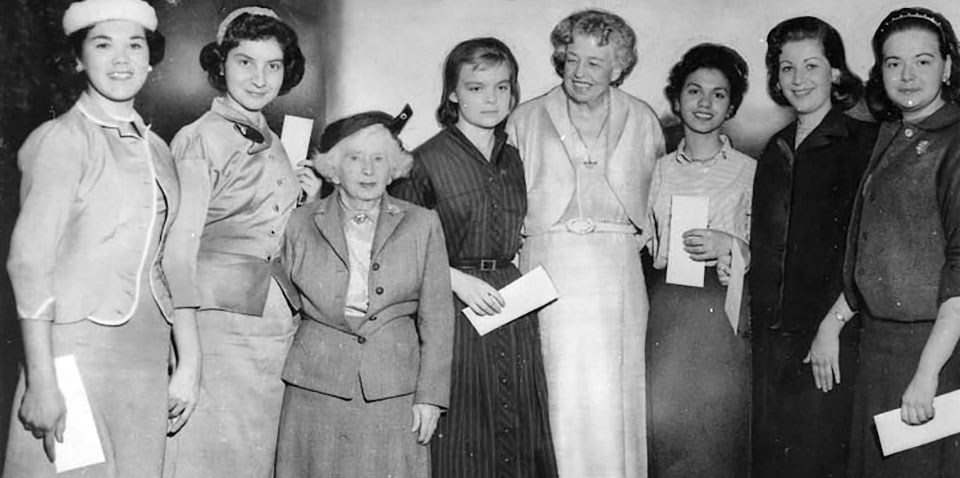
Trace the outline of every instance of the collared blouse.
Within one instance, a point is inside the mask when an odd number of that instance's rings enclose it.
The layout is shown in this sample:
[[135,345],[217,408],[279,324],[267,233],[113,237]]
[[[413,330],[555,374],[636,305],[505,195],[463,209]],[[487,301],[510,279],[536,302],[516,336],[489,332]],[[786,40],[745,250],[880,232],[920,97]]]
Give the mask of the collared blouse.
[[[21,209],[12,237],[8,265],[20,317],[66,323],[88,319],[100,324],[117,325],[127,322],[133,314],[141,294],[150,294],[151,290],[143,290],[141,276],[149,269],[152,294],[169,320],[172,312],[168,282],[161,264],[162,252],[148,258],[148,251],[159,249],[151,241],[159,238],[161,245],[178,206],[179,189],[171,155],[165,143],[147,127],[137,113],[127,121],[111,117],[85,91],[73,107],[65,114],[38,127],[20,149],[18,159],[22,174]],[[172,273],[171,277],[182,288],[183,274]]]
[[174,238],[193,262],[194,289],[181,293],[177,306],[224,310],[251,315],[262,314],[271,275],[277,270],[283,230],[300,194],[300,185],[279,139],[270,129],[261,113],[252,118],[228,105],[222,97],[214,98],[210,111],[179,131],[171,144],[181,180],[184,204],[189,204],[175,230]]
[[731,147],[728,137],[721,135],[722,147],[713,158],[703,161],[694,161],[683,152],[685,141],[681,141],[676,151],[660,158],[655,165],[650,194],[651,216],[650,220],[654,230],[651,238],[654,267],[661,269],[666,267],[667,263],[670,229],[672,196],[677,195],[688,195],[705,196],[709,199],[707,228],[726,232],[748,243],[750,239],[750,220],[754,174],[756,170],[756,161]]

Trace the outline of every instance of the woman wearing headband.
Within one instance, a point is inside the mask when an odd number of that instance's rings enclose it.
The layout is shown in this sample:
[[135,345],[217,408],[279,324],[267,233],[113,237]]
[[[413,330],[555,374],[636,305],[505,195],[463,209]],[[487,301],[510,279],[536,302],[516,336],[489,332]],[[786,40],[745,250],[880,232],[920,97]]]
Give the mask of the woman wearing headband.
[[282,235],[302,188],[277,135],[270,130],[261,110],[299,83],[304,73],[304,61],[295,32],[269,9],[249,7],[233,11],[221,24],[215,41],[202,49],[199,59],[211,85],[223,94],[214,99],[210,110],[178,133],[171,144],[182,184],[184,203],[192,206],[182,213],[170,239],[190,263],[195,286],[190,292],[192,306],[197,307],[205,370],[196,421],[173,437],[168,447],[169,467],[175,476],[271,477],[283,390],[280,374],[297,323],[281,290],[285,277],[278,272]]
[[[149,130],[134,108],[134,101],[153,66],[163,58],[164,44],[153,8],[141,0],[88,0],[71,4],[62,20],[75,60],[75,69],[86,76],[86,89],[69,112],[36,128],[18,152],[22,175],[21,210],[11,241],[8,268],[22,325],[25,361],[9,435],[4,471],[6,477],[100,476],[160,478],[162,472],[166,432],[175,432],[189,417],[199,393],[199,352],[194,309],[175,307],[183,305],[187,264],[163,258],[162,249],[181,203],[174,161],[165,143]],[[65,386],[70,372],[69,361],[75,361],[98,437],[81,445],[102,447],[104,461],[57,474],[66,462],[51,463],[65,451],[54,444],[63,441],[65,432],[77,433],[83,422],[83,408]],[[172,377],[167,377],[171,318],[178,359]]]
[[[960,388],[960,360],[953,351],[960,332],[960,105],[960,56],[954,29],[941,14],[922,8],[905,8],[890,13],[882,22],[871,40],[875,59],[867,86],[867,102],[875,116],[883,121],[874,151],[854,203],[844,267],[845,289],[822,321],[819,335],[831,334],[835,338],[855,310],[863,317],[859,349],[860,363],[854,386],[854,404],[848,477],[955,476],[960,467],[960,438],[954,436],[884,457],[877,442],[873,416],[899,407],[902,420],[915,425],[933,418],[933,396]],[[822,367],[820,382],[834,378],[836,368]]]
[[386,185],[409,171],[412,159],[396,137],[410,113],[393,118],[383,112],[366,112],[328,124],[321,137],[321,153],[314,161],[314,167],[335,186],[334,193],[294,213],[286,232],[282,262],[302,305],[302,321],[282,375],[286,383],[277,462],[277,478],[322,477],[355,478],[382,477],[427,478],[430,468],[429,444],[441,412],[449,403],[454,312],[444,235],[436,213],[386,195]]

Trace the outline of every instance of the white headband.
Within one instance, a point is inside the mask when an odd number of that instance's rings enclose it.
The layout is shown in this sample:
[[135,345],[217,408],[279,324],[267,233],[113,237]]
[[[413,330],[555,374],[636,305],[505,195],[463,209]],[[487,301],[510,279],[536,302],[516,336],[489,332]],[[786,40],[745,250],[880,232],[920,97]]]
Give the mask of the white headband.
[[279,16],[271,9],[260,7],[242,7],[231,12],[221,23],[218,29],[216,40],[218,44],[222,43],[226,31],[229,26],[236,18],[245,13],[252,15],[258,15],[267,16],[279,20]]
[[103,21],[110,20],[127,20],[138,24],[150,31],[155,31],[158,25],[157,17],[154,9],[146,2],[142,0],[85,0],[72,3],[65,12],[62,22],[64,32],[68,36],[77,31]]

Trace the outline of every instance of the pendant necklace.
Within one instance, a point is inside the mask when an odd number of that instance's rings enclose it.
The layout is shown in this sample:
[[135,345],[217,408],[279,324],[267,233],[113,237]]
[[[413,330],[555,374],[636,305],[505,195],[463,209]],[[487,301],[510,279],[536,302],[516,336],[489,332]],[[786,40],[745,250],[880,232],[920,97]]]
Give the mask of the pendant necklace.
[[[570,107],[568,102],[567,106],[568,114],[571,120],[571,124],[579,140],[585,151],[584,156],[580,160],[581,164],[590,169],[596,166],[599,162],[599,160],[592,158],[591,149],[587,144],[582,135],[580,130],[573,121],[572,115],[570,111]],[[596,147],[606,127],[609,116],[609,109],[606,110],[603,121],[598,131],[593,139],[593,146]]]

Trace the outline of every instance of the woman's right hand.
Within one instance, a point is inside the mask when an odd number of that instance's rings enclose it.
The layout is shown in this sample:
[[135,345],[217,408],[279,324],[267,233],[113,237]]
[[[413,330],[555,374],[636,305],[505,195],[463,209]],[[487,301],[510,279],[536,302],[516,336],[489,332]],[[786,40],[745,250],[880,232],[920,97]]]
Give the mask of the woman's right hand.
[[65,427],[66,408],[63,396],[55,383],[27,386],[19,410],[18,417],[26,430],[32,433],[35,438],[42,439],[44,451],[51,463],[55,461],[55,453],[54,440],[62,444]]
[[829,316],[822,321],[808,353],[803,363],[810,364],[816,387],[825,393],[831,391],[835,383],[839,385],[841,381],[839,351],[839,336],[843,323]]
[[454,292],[459,299],[463,302],[475,313],[480,316],[487,315],[494,315],[500,312],[505,304],[505,301],[497,290],[484,281],[455,269],[451,268],[451,285]]

